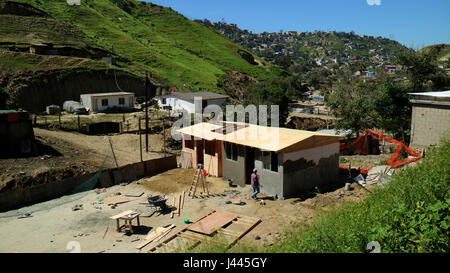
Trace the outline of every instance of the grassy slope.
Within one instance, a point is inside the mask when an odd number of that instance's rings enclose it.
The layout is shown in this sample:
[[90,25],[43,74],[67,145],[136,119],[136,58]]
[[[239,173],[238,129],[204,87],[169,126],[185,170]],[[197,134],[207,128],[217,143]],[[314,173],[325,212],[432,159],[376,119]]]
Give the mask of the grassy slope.
[[[170,9],[147,3],[131,0],[127,1],[133,9],[129,14],[118,7],[109,0],[81,1],[83,5],[76,7],[69,7],[65,1],[17,0],[26,3],[43,10],[54,18],[63,21],[60,25],[72,24],[74,31],[79,30],[86,36],[77,40],[112,52],[132,62],[118,64],[124,68],[143,75],[144,71],[148,71],[161,81],[185,90],[207,90],[218,91],[216,84],[218,76],[232,70],[237,70],[261,79],[267,77],[268,73],[263,67],[253,66],[240,57],[237,51],[242,48],[204,26],[191,21]],[[71,40],[71,36],[57,31],[57,35],[51,36],[53,40]],[[17,35],[11,35],[11,41],[17,41]],[[2,33],[12,33],[12,31],[5,30],[3,25]],[[40,38],[45,41],[46,35],[42,34]],[[49,19],[39,19],[43,21]]]
[[436,48],[438,51],[438,59],[445,57],[450,58],[450,44],[438,44],[436,45],[432,45],[424,48],[419,51],[420,52],[427,52],[432,49]]
[[[450,199],[450,141],[446,140],[435,153],[429,153],[428,157],[415,168],[409,168],[396,175],[384,189],[379,189],[362,202],[357,204],[350,203],[323,215],[317,218],[311,226],[297,228],[287,234],[287,238],[269,250],[276,252],[324,252],[328,253],[357,252],[366,252],[366,245],[373,240],[374,228],[386,227],[396,221],[389,212],[403,205],[411,212],[417,208],[418,202],[422,202],[425,207],[440,201],[445,202]],[[380,248],[383,252],[383,244]]]

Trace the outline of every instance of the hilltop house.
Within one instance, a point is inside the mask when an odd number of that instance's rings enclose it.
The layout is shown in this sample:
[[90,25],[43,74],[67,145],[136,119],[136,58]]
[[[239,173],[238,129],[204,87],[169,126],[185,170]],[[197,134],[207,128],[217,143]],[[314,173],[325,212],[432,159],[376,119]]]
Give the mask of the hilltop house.
[[158,106],[163,109],[167,110],[172,111],[173,114],[181,112],[184,110],[190,114],[195,112],[195,104],[194,102],[196,97],[202,99],[202,110],[209,105],[216,105],[221,106],[225,104],[230,96],[228,96],[210,92],[175,92],[170,94],[158,97]]
[[115,92],[111,93],[103,93],[87,94],[83,94],[80,96],[81,100],[80,100],[82,105],[87,108],[92,112],[100,112],[115,108],[130,109],[134,108],[135,93],[126,92]]
[[339,143],[340,137],[321,133],[281,128],[275,128],[242,123],[226,122],[217,122],[213,123],[202,123],[177,130],[182,136],[182,154],[189,159],[192,168],[201,162],[208,174],[232,180],[235,185],[244,186],[250,183],[250,177],[252,170],[256,168],[260,177],[261,192],[268,195],[277,196],[282,199],[290,197],[318,186],[334,181],[338,175],[339,153]]

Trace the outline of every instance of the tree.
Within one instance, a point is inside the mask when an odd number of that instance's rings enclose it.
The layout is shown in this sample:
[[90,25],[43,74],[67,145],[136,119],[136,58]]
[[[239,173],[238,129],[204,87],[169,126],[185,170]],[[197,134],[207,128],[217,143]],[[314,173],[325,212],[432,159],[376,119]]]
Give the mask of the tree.
[[295,93],[296,88],[301,88],[300,82],[291,77],[274,76],[264,81],[256,83],[250,83],[244,91],[244,104],[246,105],[253,104],[257,106],[262,105],[268,105],[268,118],[271,114],[270,107],[272,105],[279,105],[280,114],[280,118],[279,122],[280,126],[284,125],[289,114],[288,105],[290,100],[289,95]]
[[373,108],[373,97],[370,93],[375,89],[373,83],[365,83],[359,80],[352,81],[350,76],[344,76],[336,85],[332,94],[331,94],[327,103],[331,108],[334,115],[339,118],[336,124],[336,129],[349,129],[357,133],[358,135],[367,129],[375,127],[376,123],[376,114]]
[[286,70],[290,67],[292,63],[292,59],[290,55],[291,54],[286,54],[281,56],[276,59],[276,64],[280,66],[284,69]]
[[434,78],[438,71],[437,60],[437,51],[432,49],[427,52],[402,52],[397,58],[395,62],[404,66],[407,68],[408,77],[415,91],[422,91],[426,83]]
[[408,87],[403,84],[394,82],[391,78],[387,78],[382,84],[378,86],[373,95],[374,110],[377,114],[376,124],[378,128],[382,128],[394,134],[395,138],[407,141],[407,136],[410,128],[411,120],[412,107],[408,93]]

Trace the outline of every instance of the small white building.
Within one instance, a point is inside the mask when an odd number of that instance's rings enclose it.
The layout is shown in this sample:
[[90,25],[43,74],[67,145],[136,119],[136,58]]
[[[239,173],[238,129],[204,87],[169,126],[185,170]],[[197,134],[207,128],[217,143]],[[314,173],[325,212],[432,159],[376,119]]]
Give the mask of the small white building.
[[134,108],[135,94],[127,92],[114,92],[112,93],[104,93],[86,94],[82,94],[80,97],[81,104],[92,112],[101,112],[109,109],[116,108],[120,108],[129,109]]
[[216,105],[220,106],[225,105],[229,96],[219,94],[210,92],[185,92],[187,93],[179,92],[174,92],[174,93],[158,97],[158,106],[163,109],[169,110],[174,114],[184,111],[188,112],[190,114],[195,112],[195,98],[199,96],[202,100],[202,109],[210,105]]

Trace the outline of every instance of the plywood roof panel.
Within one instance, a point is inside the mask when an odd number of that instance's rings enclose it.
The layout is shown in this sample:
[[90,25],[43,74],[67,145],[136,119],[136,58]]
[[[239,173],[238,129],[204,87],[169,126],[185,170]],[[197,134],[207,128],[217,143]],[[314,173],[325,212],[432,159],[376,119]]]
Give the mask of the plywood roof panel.
[[[249,124],[245,124],[245,126],[237,126],[237,129],[232,132],[218,133],[219,129],[224,127],[225,125],[209,123],[202,123],[178,130],[178,132],[189,135],[208,140],[220,140],[240,145],[247,146],[264,150],[278,152],[287,149],[291,150],[297,146],[301,147],[303,141],[303,146],[311,148],[310,145],[312,144],[321,146],[321,143],[326,144],[334,143],[339,141],[340,137],[337,136],[307,131],[273,127],[268,127]],[[243,125],[242,123],[226,123],[229,124],[234,124]]]

